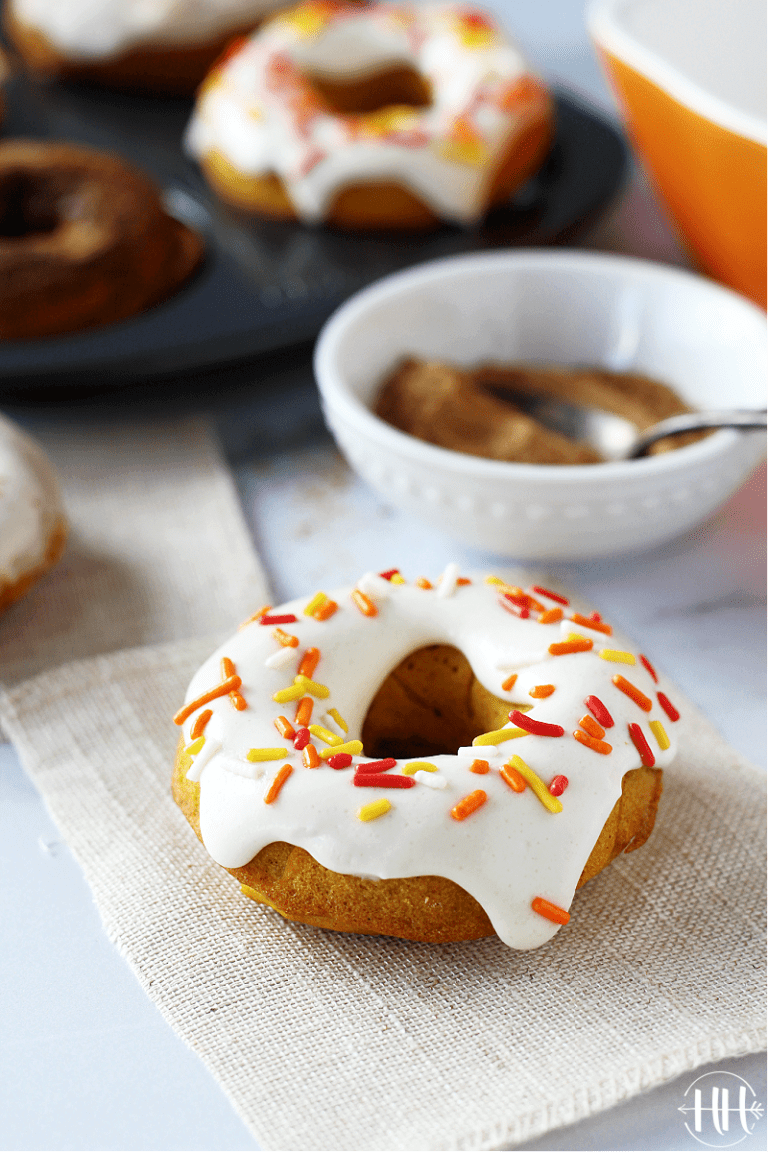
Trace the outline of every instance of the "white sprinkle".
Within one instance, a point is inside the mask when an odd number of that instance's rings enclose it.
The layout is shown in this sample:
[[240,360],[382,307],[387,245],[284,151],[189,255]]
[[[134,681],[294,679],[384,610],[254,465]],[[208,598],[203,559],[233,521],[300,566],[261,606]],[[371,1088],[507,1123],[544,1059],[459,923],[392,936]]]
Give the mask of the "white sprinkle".
[[450,562],[446,567],[441,577],[437,587],[437,593],[438,597],[445,598],[452,596],[456,589],[458,577],[460,572],[459,565],[454,562]]
[[287,646],[280,648],[265,660],[265,666],[269,668],[281,668],[290,663],[293,659],[297,657],[298,648]]
[[356,587],[362,592],[375,600],[385,600],[389,597],[390,591],[390,582],[373,572],[366,572],[358,581]]
[[199,781],[202,771],[216,753],[220,750],[222,746],[221,742],[206,738],[202,747],[198,753],[194,756],[192,764],[186,774],[187,778],[194,782]]
[[267,765],[260,762],[251,762],[237,759],[233,757],[221,756],[217,762],[218,766],[235,775],[254,780],[260,779],[267,770]]
[[432,773],[422,770],[418,770],[414,775],[414,779],[420,783],[424,784],[431,788],[438,789],[445,789],[448,783],[447,778],[437,773]]

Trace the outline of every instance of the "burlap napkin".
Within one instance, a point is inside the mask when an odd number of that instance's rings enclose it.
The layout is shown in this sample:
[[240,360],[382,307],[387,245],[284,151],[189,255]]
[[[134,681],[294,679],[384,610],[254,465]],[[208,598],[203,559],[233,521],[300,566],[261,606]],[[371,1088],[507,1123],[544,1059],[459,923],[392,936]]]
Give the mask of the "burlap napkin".
[[496,939],[448,946],[419,945],[384,938],[342,935],[283,922],[276,913],[242,899],[233,879],[211,862],[169,797],[169,778],[177,733],[169,719],[211,641],[188,641],[94,658],[38,677],[8,692],[0,704],[1,718],[86,874],[110,937],[126,957],[144,988],[180,1035],[199,1053],[264,1148],[287,1150],[496,1148],[580,1119],[704,1063],[764,1047],[763,890],[763,779],[726,745],[706,720],[679,698],[682,754],[669,772],[656,830],[643,850],[620,859],[576,896],[571,923],[548,945],[529,954],[511,951]]
[[83,419],[75,412],[68,421],[65,414],[47,425],[39,421],[32,431],[58,469],[71,533],[63,559],[29,595],[0,616],[0,683],[11,684],[72,659],[209,632],[228,631],[234,621],[256,610],[266,599],[266,583],[248,535],[232,480],[206,422],[199,418],[138,420]]

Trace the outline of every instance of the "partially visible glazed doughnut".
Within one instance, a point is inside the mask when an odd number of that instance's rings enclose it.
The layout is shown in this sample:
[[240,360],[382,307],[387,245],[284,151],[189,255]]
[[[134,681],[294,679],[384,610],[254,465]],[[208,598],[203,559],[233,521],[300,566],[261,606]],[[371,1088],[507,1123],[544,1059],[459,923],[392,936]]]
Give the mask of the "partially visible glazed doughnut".
[[491,205],[505,201],[542,164],[552,138],[552,105],[544,84],[533,75],[520,53],[489,17],[473,9],[443,4],[357,6],[332,0],[311,0],[273,18],[215,68],[201,88],[187,141],[216,192],[236,207],[268,217],[330,223],[353,229],[425,229],[444,221],[467,226],[480,220]]
[[202,238],[165,212],[157,188],[142,174],[118,158],[79,146],[45,141],[15,140],[0,144],[0,339],[33,339],[105,325],[134,315],[173,295],[198,266],[203,254]]
[[135,0],[55,0],[7,0],[4,21],[8,36],[29,67],[43,74],[121,88],[190,96],[231,38],[251,32],[263,17],[281,6],[282,0],[154,0],[150,4]]
[[536,948],[568,921],[573,893],[621,852],[639,848],[653,828],[663,768],[674,757],[676,709],[661,689],[653,665],[617,638],[604,620],[575,613],[565,597],[543,588],[516,589],[493,577],[462,578],[451,564],[435,587],[425,580],[408,585],[397,572],[365,576],[354,586],[260,612],[201,667],[189,687],[186,704],[174,718],[183,729],[172,782],[175,799],[213,858],[240,881],[244,894],[292,919],[326,928],[438,942],[476,938],[496,932],[512,948]]
[[0,415],[0,612],[21,597],[60,559],[66,542],[67,528],[57,480],[52,466],[40,448],[12,422]]

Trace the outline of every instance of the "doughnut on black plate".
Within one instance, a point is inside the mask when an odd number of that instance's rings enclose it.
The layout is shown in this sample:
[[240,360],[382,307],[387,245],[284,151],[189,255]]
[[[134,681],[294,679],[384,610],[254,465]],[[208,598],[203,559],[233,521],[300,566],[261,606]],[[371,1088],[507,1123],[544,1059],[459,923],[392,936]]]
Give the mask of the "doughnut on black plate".
[[134,318],[87,332],[35,341],[0,342],[0,397],[7,399],[90,394],[147,381],[247,361],[312,339],[335,308],[355,291],[389,273],[435,258],[499,247],[568,243],[615,196],[623,181],[627,159],[624,143],[614,128],[566,95],[557,94],[557,127],[553,148],[541,171],[509,204],[495,209],[481,226],[468,230],[447,226],[427,235],[355,234],[291,223],[245,220],[222,206],[208,190],[193,161],[184,154],[180,141],[191,111],[190,101],[125,95],[95,88],[39,82],[18,75],[9,85],[4,135],[64,140],[118,153],[144,170],[164,188],[168,209],[204,234],[208,252],[202,269],[175,297]]

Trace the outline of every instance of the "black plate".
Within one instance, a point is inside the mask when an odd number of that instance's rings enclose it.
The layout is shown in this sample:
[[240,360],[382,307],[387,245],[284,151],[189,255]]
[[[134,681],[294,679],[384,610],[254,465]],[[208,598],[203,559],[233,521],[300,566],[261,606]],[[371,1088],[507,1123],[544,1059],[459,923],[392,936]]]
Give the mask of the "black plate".
[[493,211],[481,227],[466,230],[448,226],[425,236],[357,235],[292,223],[246,221],[222,207],[208,191],[194,163],[183,154],[180,141],[192,107],[188,101],[133,97],[101,90],[36,82],[18,76],[9,88],[5,135],[67,140],[118,152],[148,172],[163,186],[170,209],[204,233],[208,244],[207,262],[193,280],[172,299],[135,318],[81,334],[0,344],[0,394],[8,398],[70,388],[92,391],[133,384],[145,379],[242,361],[313,338],[336,307],[358,289],[387,274],[429,259],[490,248],[567,242],[616,194],[624,175],[627,151],[615,129],[564,95],[557,95],[557,131],[552,151],[540,173],[508,204]]

